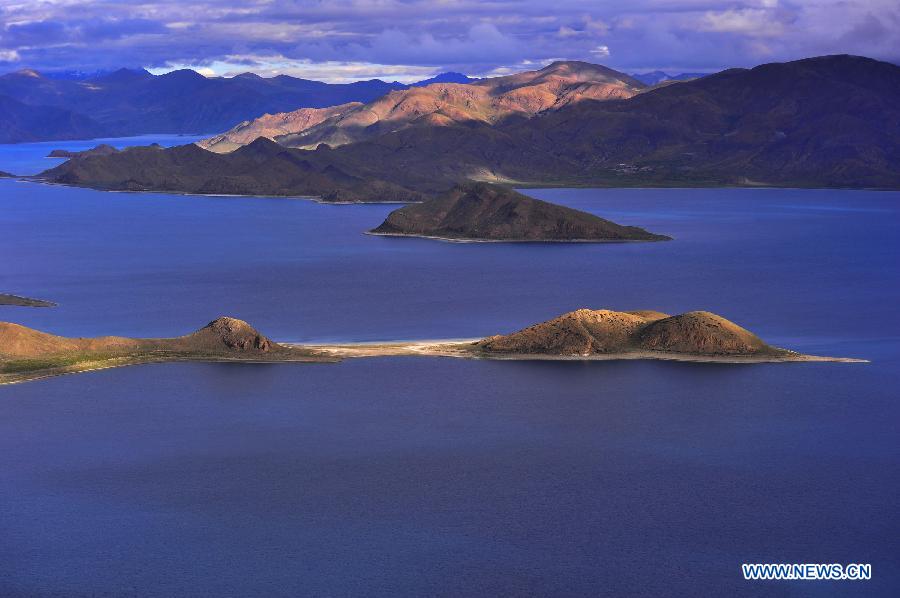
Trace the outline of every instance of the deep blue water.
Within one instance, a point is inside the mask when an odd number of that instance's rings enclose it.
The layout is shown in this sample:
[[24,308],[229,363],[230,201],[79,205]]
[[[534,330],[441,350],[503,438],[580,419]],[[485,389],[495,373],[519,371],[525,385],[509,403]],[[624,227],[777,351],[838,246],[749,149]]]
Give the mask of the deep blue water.
[[[276,340],[368,340],[480,336],[509,331],[577,307],[715,311],[755,331],[769,342],[806,352],[869,358],[872,364],[784,364],[741,366],[641,362],[579,363],[482,362],[431,358],[383,358],[330,365],[169,364],[126,368],[0,388],[0,596],[592,595],[893,596],[900,585],[900,433],[900,280],[900,193],[810,190],[538,190],[530,194],[676,237],[671,243],[606,245],[458,244],[365,236],[394,206],[328,206],[300,200],[124,195],[0,180],[0,290],[58,301],[54,309],[0,308],[0,318],[67,335],[171,335],[187,333],[223,313],[246,319]],[[871,582],[743,582],[741,562],[869,562],[874,566]],[[5,160],[39,171],[47,143],[0,147],[0,170],[16,171]]]

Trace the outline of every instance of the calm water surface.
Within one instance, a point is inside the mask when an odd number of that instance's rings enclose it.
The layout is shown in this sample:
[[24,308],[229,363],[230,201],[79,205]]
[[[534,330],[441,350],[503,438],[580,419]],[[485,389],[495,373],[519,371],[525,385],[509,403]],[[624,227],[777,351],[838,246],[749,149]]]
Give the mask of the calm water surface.
[[[117,194],[0,180],[0,290],[60,302],[54,309],[0,308],[0,318],[66,335],[174,335],[188,332],[223,314],[244,318],[278,341],[369,340],[480,336],[509,331],[577,307],[717,311],[782,346],[808,352],[869,358],[872,364],[701,365],[668,363],[528,363],[385,358],[330,365],[169,364],[126,368],[0,388],[0,596],[592,595],[893,596],[900,586],[898,494],[900,490],[900,314],[900,193],[800,190],[529,190],[530,194],[676,237],[671,243],[606,245],[459,244],[365,236],[394,206],[325,206],[306,201]],[[743,582],[741,562],[871,562],[871,582]],[[0,146],[0,171],[37,172],[56,143]]]

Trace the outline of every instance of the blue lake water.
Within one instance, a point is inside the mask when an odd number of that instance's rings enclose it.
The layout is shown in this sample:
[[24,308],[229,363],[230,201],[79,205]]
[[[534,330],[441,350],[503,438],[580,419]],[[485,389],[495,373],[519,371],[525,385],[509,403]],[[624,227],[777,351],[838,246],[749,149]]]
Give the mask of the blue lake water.
[[[894,596],[900,586],[900,403],[900,193],[816,190],[535,190],[527,193],[675,237],[670,243],[594,245],[460,244],[363,236],[397,206],[327,206],[307,201],[109,193],[0,180],[0,290],[58,301],[55,309],[0,308],[0,318],[65,335],[169,336],[189,332],[221,314],[244,318],[275,340],[302,341],[471,337],[510,331],[578,307],[716,311],[779,345],[806,352],[872,359],[870,364],[703,365],[654,362],[526,363],[383,357],[332,365],[168,364],[125,368],[0,388],[0,596],[592,595]],[[741,562],[862,562],[874,565],[870,582],[744,582]],[[38,172],[53,147],[91,147],[94,141],[0,146],[0,171]]]

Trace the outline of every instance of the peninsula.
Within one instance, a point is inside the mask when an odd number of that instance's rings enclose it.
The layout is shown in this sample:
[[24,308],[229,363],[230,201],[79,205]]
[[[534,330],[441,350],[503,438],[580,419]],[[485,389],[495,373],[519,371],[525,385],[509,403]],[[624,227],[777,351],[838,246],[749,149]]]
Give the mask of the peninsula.
[[12,323],[0,322],[0,384],[20,382],[65,374],[154,362],[191,361],[296,362],[328,362],[336,359],[304,348],[286,346],[273,342],[242,320],[229,317],[220,317],[194,333],[175,338],[141,339],[111,336],[91,338],[72,338],[57,336]]
[[652,241],[672,240],[667,236],[655,234],[634,226],[623,226],[585,212],[531,198],[506,187],[485,183],[470,183],[458,185],[435,199],[403,207],[392,212],[383,223],[368,234],[387,236],[413,236],[455,241],[514,241],[597,242]]
[[[46,157],[53,158],[68,158],[88,156],[100,156],[118,153],[119,150],[108,144],[100,144],[90,149],[79,151],[60,149],[53,149]],[[149,147],[160,146],[157,144],[153,144]]]
[[647,359],[731,363],[794,362],[865,362],[860,359],[813,356],[771,346],[749,331],[715,314],[699,311],[673,316],[654,311],[617,311],[580,309],[510,334],[493,336],[478,340],[452,340],[314,345],[310,344],[279,344],[265,337],[246,322],[231,317],[220,317],[194,333],[174,338],[140,339],[112,336],[92,338],[68,338],[45,333],[13,323],[0,322],[0,385],[73,373],[147,363],[182,361],[303,362],[335,362],[347,358],[406,355],[509,360],[614,360]]
[[0,293],[0,305],[5,305],[29,307],[53,307],[58,304],[49,301],[25,297],[9,294]]

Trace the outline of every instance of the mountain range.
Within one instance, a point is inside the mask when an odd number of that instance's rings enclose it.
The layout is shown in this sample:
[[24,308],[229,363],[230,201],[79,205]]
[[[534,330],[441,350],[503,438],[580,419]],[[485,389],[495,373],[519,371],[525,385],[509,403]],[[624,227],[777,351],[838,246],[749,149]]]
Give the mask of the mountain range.
[[658,70],[644,73],[631,73],[630,76],[646,85],[651,86],[666,82],[677,81],[684,81],[699,78],[707,75],[709,73],[694,73],[688,72],[677,74],[669,74],[663,71]]
[[[217,155],[197,147],[126,151],[111,155],[78,157],[42,174],[47,180],[102,188],[320,196],[351,201],[431,195],[468,180],[527,185],[659,186],[748,185],[900,188],[900,66],[861,57],[841,55],[762,65],[751,69],[733,69],[693,80],[646,89],[625,75],[618,74],[608,91],[630,97],[603,99],[557,95],[559,107],[528,89],[527,98],[542,98],[543,110],[492,119],[469,118],[394,128],[333,148],[323,142],[314,150],[288,148],[262,138],[231,153]],[[584,63],[560,63],[555,68],[581,69]],[[520,76],[539,82],[542,70]],[[483,94],[480,81],[468,86]],[[380,193],[368,195],[372,183]]]
[[302,108],[291,112],[264,116],[238,125],[225,133],[202,142],[201,146],[214,151],[230,151],[261,136],[273,139],[286,146],[313,149],[323,142],[334,147],[373,138],[412,126],[447,126],[463,123],[479,122],[494,125],[514,117],[531,117],[537,114],[558,110],[585,100],[629,99],[647,87],[635,79],[606,67],[577,61],[558,61],[536,71],[528,71],[507,76],[483,79],[464,84],[445,80],[403,90],[395,90],[369,103],[351,103],[319,109]]
[[303,107],[324,107],[351,102],[369,102],[393,90],[402,90],[424,84],[447,81],[463,84],[470,79],[458,73],[446,73],[419,83],[408,85],[376,79],[346,84],[331,84],[282,75],[266,78],[250,73],[229,77],[206,77],[192,70],[179,70],[156,76],[143,69],[124,69],[87,76],[45,76],[35,71],[26,69],[0,76],[0,143],[123,136],[151,133],[205,133],[225,130],[242,121],[267,113],[276,113]]

